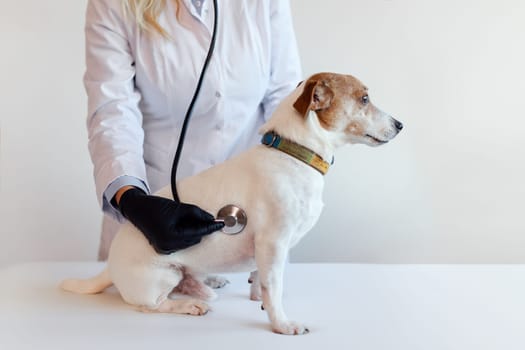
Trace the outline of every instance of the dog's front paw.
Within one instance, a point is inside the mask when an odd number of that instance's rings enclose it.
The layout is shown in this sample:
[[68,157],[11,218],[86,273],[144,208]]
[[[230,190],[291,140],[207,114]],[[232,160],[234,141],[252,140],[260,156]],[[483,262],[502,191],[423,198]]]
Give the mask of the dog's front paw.
[[252,271],[248,280],[248,283],[250,283],[250,299],[254,301],[261,301],[262,299],[262,294],[260,282],[257,270],[253,272]]
[[252,284],[250,287],[250,300],[255,301],[261,301],[262,299],[262,294],[260,285]]
[[226,278],[219,276],[214,275],[210,275],[205,279],[204,283],[208,286],[214,289],[222,288],[223,287],[230,283]]
[[274,324],[272,324],[272,330],[276,333],[287,335],[300,335],[309,333],[309,329],[305,326],[299,323],[295,322],[287,321],[289,322],[282,322]]

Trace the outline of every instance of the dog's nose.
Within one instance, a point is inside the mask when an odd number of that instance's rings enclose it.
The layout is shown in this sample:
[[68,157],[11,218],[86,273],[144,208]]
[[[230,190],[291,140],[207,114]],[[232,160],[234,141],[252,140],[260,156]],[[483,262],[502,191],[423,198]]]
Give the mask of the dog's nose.
[[394,119],[394,123],[395,127],[398,131],[401,131],[403,128],[403,124],[399,121]]

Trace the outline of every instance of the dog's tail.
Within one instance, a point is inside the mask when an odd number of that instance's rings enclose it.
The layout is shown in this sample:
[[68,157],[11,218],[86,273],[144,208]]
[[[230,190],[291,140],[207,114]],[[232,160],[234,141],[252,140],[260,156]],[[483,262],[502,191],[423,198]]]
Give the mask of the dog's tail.
[[106,267],[101,273],[94,277],[87,279],[66,279],[60,284],[60,288],[67,291],[79,294],[96,294],[101,292],[113,284],[112,280],[111,280],[108,268]]

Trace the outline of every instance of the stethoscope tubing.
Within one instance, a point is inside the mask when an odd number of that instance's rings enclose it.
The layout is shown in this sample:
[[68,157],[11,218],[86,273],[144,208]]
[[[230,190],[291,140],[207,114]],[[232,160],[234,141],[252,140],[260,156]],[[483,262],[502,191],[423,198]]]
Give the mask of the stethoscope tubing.
[[[204,78],[206,72],[212,57],[215,47],[216,38],[218,23],[218,11],[217,0],[213,0],[214,12],[214,23],[211,41],[206,58],[203,65],[195,91],[186,113],[181,130],[173,162],[171,174],[171,188],[174,201],[181,202],[178,193],[176,183],[176,176],[178,167],[184,144],[185,137],[194,106],[199,95]],[[247,223],[247,218],[246,213],[242,209],[230,204],[222,208],[219,212],[216,222],[224,222],[225,225],[221,231],[227,234],[236,234],[241,232],[245,227]]]
[[185,137],[194,106],[199,95],[204,78],[206,72],[212,57],[215,48],[216,36],[218,24],[218,11],[217,0],[213,0],[214,12],[214,22],[212,36],[207,55],[202,68],[196,88],[191,101],[188,107],[181,130],[173,162],[171,174],[171,188],[174,201],[180,202],[180,200],[176,185],[176,176],[178,167],[184,144]]

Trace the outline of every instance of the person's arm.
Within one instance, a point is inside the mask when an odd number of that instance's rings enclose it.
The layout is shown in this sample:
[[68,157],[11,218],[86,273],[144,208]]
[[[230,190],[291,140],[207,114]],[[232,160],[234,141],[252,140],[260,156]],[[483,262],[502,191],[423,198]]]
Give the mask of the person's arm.
[[270,0],[270,23],[272,43],[271,51],[270,78],[268,87],[263,100],[264,111],[265,111],[264,117],[267,121],[277,106],[290,92],[294,90],[301,79],[302,72],[293,24],[289,0]]
[[121,188],[120,188],[114,196],[116,205],[119,206],[120,204],[120,200],[122,196],[127,190],[133,189],[136,187],[130,186],[125,186]]
[[115,201],[121,213],[144,234],[152,247],[160,254],[168,254],[194,245],[200,242],[203,236],[210,234],[224,227],[224,222],[217,222],[212,215],[194,205],[174,201],[170,199],[147,194],[137,187],[126,186],[119,190],[115,196]]
[[87,126],[89,140],[88,144],[91,157],[93,163],[97,197],[104,211],[117,219],[122,219],[119,210],[111,205],[112,193],[116,188],[109,188],[115,181],[120,180],[115,186],[135,185],[147,189],[146,174],[143,156],[143,145],[144,133],[142,127],[142,115],[138,106],[141,96],[134,83],[135,72],[134,61],[128,42],[129,25],[124,22],[121,6],[118,1],[89,0],[86,13],[85,37],[86,43],[86,71],[84,77],[84,83],[88,98],[88,109]]
[[215,222],[212,215],[193,205],[175,202],[170,199],[149,195],[145,185],[146,174],[143,153],[144,132],[142,128],[142,116],[138,104],[141,97],[134,83],[135,74],[134,61],[127,37],[130,24],[124,23],[122,11],[119,1],[89,0],[86,18],[86,73],[84,79],[85,86],[88,96],[88,125],[89,148],[94,167],[97,195],[104,211],[120,220],[122,215],[140,230],[158,253],[167,254],[199,243],[203,236],[221,229],[225,223]]

